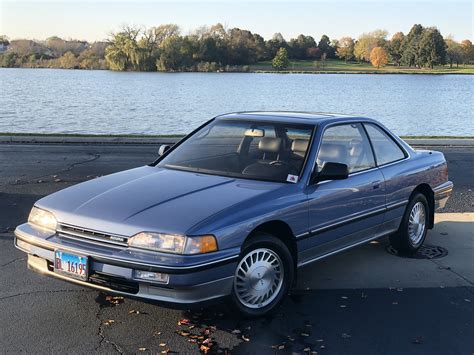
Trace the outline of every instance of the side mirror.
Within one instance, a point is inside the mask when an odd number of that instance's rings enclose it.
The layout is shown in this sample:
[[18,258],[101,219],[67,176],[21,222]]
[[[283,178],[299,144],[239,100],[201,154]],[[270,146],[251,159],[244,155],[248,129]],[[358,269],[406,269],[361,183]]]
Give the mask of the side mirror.
[[315,174],[311,179],[312,184],[322,181],[331,180],[340,180],[348,178],[349,173],[347,164],[336,163],[334,162],[325,162],[320,172]]
[[158,154],[160,156],[161,156],[165,154],[171,147],[170,145],[162,145],[159,147]]

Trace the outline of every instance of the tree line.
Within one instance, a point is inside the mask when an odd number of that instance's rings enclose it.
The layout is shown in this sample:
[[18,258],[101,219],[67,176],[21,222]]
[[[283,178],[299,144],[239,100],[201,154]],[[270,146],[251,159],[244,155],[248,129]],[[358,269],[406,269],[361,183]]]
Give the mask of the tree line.
[[328,59],[337,59],[346,61],[371,62],[376,68],[391,63],[398,66],[434,68],[436,66],[447,64],[451,65],[474,63],[474,48],[470,39],[458,43],[451,38],[444,38],[437,28],[415,24],[407,35],[397,31],[389,40],[387,31],[379,30],[363,34],[356,39],[349,37],[331,40],[327,35],[322,35],[318,42],[314,37],[302,34],[287,41],[279,32],[267,41],[260,35],[247,30],[236,28],[227,29],[221,24],[202,27],[184,36],[176,24],[167,24],[147,29],[133,26],[126,26],[110,35],[107,41],[90,43],[77,40],[65,40],[55,36],[42,41],[37,41],[21,39],[9,41],[6,36],[0,36],[0,67],[44,67],[74,69],[107,69],[124,71],[247,71],[249,65],[262,61],[271,61],[274,68],[279,70],[287,68],[292,60],[308,60],[324,62]]

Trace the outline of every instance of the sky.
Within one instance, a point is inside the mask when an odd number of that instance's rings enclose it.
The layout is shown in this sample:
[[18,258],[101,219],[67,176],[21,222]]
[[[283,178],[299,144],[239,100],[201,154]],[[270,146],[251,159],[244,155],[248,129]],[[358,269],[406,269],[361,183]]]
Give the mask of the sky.
[[210,25],[220,22],[229,28],[236,27],[247,29],[268,39],[279,31],[287,40],[302,33],[319,39],[323,33],[332,38],[350,36],[356,38],[362,33],[384,28],[390,35],[399,31],[407,33],[413,24],[419,23],[425,26],[436,26],[444,36],[451,35],[455,40],[473,39],[473,0],[467,0],[417,0],[413,1],[403,0],[394,1],[376,0],[352,1],[348,0],[278,1],[263,0],[259,1],[211,0],[206,1],[188,0],[163,1],[157,0],[104,0],[98,1],[84,0],[80,1],[72,0],[0,0],[0,34],[6,35],[11,39],[24,38],[42,40],[54,35],[67,39],[70,38],[93,41],[106,39],[111,32],[119,29],[123,25],[136,25],[150,27],[166,23],[177,23],[185,34],[203,25]]

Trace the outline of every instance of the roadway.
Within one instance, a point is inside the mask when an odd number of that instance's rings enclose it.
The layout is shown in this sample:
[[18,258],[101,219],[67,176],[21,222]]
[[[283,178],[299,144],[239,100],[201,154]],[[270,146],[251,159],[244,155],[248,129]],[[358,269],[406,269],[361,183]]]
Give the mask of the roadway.
[[[0,144],[0,285],[0,352],[11,353],[25,352],[34,353],[66,352],[71,353],[159,353],[166,350],[184,353],[199,353],[199,347],[183,330],[198,335],[210,333],[215,343],[210,352],[253,353],[301,353],[336,354],[434,354],[472,354],[474,350],[474,235],[473,221],[474,147],[438,147],[448,159],[450,178],[455,184],[454,194],[447,206],[437,217],[435,229],[429,232],[427,243],[445,247],[449,253],[442,259],[407,259],[386,253],[387,239],[371,243],[305,267],[292,294],[274,315],[256,320],[241,319],[222,302],[202,309],[184,310],[125,299],[110,300],[100,293],[41,276],[27,270],[25,255],[13,247],[13,228],[25,221],[32,204],[42,196],[88,179],[148,163],[156,157],[157,147],[149,145]],[[179,319],[188,319],[193,327],[178,324]]]

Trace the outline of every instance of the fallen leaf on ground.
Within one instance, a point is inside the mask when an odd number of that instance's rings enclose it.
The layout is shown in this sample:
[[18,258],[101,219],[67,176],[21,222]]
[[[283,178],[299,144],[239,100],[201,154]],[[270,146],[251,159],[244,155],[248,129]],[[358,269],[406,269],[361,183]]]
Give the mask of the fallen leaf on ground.
[[464,301],[469,303],[472,301],[469,299],[464,299]]
[[166,346],[166,343],[160,343],[159,346],[162,347]]
[[141,347],[137,350],[141,351],[145,351],[148,349],[144,347]]
[[341,299],[348,299],[348,297],[346,296],[341,296]]
[[182,336],[189,336],[191,333],[189,331],[185,330],[177,330],[176,333]]
[[127,313],[132,314],[138,314],[141,312],[137,310],[131,310]]
[[178,321],[178,325],[189,325],[190,323],[189,319],[182,319]]
[[304,333],[299,334],[304,337],[308,337],[311,335],[307,333],[302,332]]
[[242,335],[242,339],[247,342],[251,341],[250,340],[250,338],[248,336]]
[[344,305],[340,305],[340,308],[346,308],[348,306]]
[[116,322],[114,321],[116,320],[110,319],[105,321],[104,320],[103,324],[108,326]]
[[351,338],[351,335],[344,333],[343,332],[341,336],[343,336],[341,337],[346,339]]
[[203,345],[200,346],[200,351],[204,353],[205,354],[207,354],[209,352],[210,348],[210,347]]

